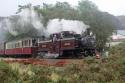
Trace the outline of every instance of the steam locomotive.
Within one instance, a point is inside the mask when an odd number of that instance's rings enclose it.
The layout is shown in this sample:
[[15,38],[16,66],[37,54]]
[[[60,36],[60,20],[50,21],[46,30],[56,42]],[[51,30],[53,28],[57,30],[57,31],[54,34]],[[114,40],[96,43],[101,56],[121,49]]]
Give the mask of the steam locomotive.
[[78,34],[72,31],[61,31],[63,32],[55,33],[51,34],[50,37],[46,38],[45,36],[36,37],[32,37],[24,38],[16,40],[4,42],[0,44],[0,56],[7,56],[12,57],[10,56],[19,57],[30,57],[47,58],[79,58],[88,56],[92,56],[95,55],[96,47],[96,41],[94,36],[89,33],[90,34],[82,35]]

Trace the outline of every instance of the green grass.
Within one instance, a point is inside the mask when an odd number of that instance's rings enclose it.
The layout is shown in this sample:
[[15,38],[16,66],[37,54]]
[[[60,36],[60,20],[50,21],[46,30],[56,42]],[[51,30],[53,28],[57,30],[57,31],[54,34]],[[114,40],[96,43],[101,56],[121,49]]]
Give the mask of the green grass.
[[99,60],[94,58],[87,58],[83,60],[82,64],[71,64],[64,67],[53,67],[43,66],[25,65],[16,63],[10,64],[5,63],[2,61],[0,61],[0,83],[125,83],[125,43],[123,43],[121,44],[111,48],[110,50],[110,54],[109,58],[104,58]]

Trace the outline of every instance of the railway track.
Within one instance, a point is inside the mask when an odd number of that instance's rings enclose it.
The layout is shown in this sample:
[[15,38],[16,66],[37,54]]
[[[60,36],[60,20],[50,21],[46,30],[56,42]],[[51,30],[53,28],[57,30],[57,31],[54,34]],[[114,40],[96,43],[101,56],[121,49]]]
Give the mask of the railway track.
[[27,65],[27,64],[38,65],[52,66],[63,66],[73,64],[79,64],[83,62],[83,59],[36,59],[30,58],[24,59],[20,58],[16,59],[18,58],[3,58],[2,60],[8,63],[19,63]]

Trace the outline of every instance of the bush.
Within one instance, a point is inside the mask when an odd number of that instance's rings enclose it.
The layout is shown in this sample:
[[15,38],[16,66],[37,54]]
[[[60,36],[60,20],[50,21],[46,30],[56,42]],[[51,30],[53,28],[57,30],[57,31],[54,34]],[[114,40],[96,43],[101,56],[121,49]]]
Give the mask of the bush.
[[12,69],[7,63],[1,62],[0,63],[0,82],[3,83],[14,83],[18,81],[19,81],[18,77],[19,79],[18,72],[16,69],[15,71],[13,70]]
[[104,59],[97,59],[90,57],[84,59],[81,63],[82,64],[71,64],[64,67],[59,67],[41,66],[30,65],[14,64],[10,64],[4,63],[2,60],[0,63],[0,82],[3,83],[42,83],[40,82],[45,83],[125,83],[125,54],[125,44],[120,44],[120,45],[113,47],[110,50],[110,54],[109,58],[106,58],[105,62]]

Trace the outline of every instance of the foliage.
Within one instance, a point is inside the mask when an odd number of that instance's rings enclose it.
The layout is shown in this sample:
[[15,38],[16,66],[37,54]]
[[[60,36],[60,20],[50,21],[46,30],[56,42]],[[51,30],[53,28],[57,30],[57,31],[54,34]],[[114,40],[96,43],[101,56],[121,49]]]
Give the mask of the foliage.
[[107,38],[111,35],[112,35],[113,30],[116,28],[115,22],[114,24],[112,18],[113,16],[107,13],[106,13],[99,11],[95,4],[94,5],[91,1],[85,0],[83,0],[79,2],[78,11],[79,9],[81,19],[82,21],[89,25],[92,31],[95,35],[96,36],[97,44],[98,49],[102,49],[105,45],[106,41],[107,43]]
[[57,18],[61,19],[65,19],[78,20],[78,18],[77,18],[79,14],[78,15],[78,11],[74,8],[70,6],[71,5],[66,2],[58,2],[54,5],[49,4],[51,5],[49,5],[44,3],[42,8],[36,7],[35,8],[36,11],[43,16],[43,21],[42,19],[44,26],[47,26],[48,21],[51,19]]
[[19,81],[18,71],[16,70],[12,70],[12,68],[7,64],[3,62],[0,62],[0,82],[3,83],[14,83]]
[[3,83],[8,83],[9,80],[9,83],[42,83],[40,82],[47,83],[124,83],[125,81],[125,51],[124,46],[125,48],[125,43],[123,43],[111,48],[110,50],[110,54],[109,58],[96,59],[93,57],[89,58],[91,57],[86,58],[79,64],[72,64],[62,67],[43,66],[28,65],[24,65],[15,63],[13,64],[9,64],[9,65],[3,62],[0,62],[0,81]]
[[110,51],[110,55],[111,53],[114,58],[115,59],[120,59],[125,56],[125,50],[124,45],[125,47],[125,42],[123,43],[121,43],[115,46],[111,47]]

